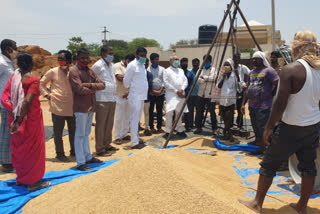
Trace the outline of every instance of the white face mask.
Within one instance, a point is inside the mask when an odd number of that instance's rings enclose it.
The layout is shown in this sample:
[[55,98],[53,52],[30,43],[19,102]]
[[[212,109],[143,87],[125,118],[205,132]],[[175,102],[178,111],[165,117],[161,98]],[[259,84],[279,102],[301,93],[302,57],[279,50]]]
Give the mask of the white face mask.
[[110,55],[106,55],[108,56],[104,59],[109,63],[112,63],[113,61],[114,56]]

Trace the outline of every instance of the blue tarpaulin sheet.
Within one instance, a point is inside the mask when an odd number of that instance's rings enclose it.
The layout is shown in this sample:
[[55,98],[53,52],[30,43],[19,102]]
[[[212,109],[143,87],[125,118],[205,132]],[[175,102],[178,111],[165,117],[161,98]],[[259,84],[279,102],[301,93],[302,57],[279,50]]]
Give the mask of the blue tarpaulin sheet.
[[242,151],[253,152],[257,151],[259,147],[254,145],[246,144],[227,145],[226,145],[222,142],[221,142],[217,139],[213,141],[214,144],[217,149],[229,151]]
[[74,179],[97,171],[103,168],[105,168],[121,160],[122,159],[113,159],[115,160],[105,161],[101,163],[90,164],[88,165],[94,169],[90,171],[80,171],[74,168],[60,171],[50,171],[46,173],[42,180],[46,181],[50,181],[51,185],[50,187],[32,192],[29,192],[25,186],[16,186],[16,180],[14,179],[0,182],[0,213],[3,214],[17,213],[21,213],[21,208],[30,200],[50,190],[52,186],[63,183],[68,182]]

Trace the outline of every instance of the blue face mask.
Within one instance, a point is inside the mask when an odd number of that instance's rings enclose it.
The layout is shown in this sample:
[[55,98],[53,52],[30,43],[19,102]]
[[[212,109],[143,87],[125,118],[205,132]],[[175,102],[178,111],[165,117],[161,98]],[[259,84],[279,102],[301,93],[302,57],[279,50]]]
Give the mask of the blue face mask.
[[146,58],[144,57],[139,57],[138,61],[140,64],[144,64],[146,62]]
[[158,64],[156,63],[152,63],[152,66],[156,68],[158,67]]
[[114,56],[110,55],[106,55],[108,56],[104,59],[109,63],[112,63],[113,61]]
[[207,69],[211,67],[211,63],[210,62],[206,62],[208,63],[205,63],[204,67]]
[[174,60],[173,65],[173,67],[178,68],[179,64],[180,64],[179,60]]

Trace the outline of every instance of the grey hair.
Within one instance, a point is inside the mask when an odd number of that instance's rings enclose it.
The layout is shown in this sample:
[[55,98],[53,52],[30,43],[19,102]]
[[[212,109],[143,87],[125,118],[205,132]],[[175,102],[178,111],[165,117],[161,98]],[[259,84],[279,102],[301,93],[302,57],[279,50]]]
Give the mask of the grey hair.
[[170,61],[175,60],[173,58],[178,56],[174,55],[172,56],[170,56]]

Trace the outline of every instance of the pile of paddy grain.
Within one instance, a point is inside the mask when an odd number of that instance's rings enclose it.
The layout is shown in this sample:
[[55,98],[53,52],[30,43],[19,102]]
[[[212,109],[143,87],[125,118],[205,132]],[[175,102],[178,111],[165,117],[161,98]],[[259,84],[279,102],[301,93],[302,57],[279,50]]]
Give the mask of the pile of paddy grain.
[[253,213],[237,203],[237,197],[242,197],[244,190],[239,187],[239,179],[234,173],[231,167],[225,167],[226,163],[230,162],[232,157],[228,155],[217,156],[215,157],[207,155],[198,155],[181,148],[162,150],[147,147],[138,151],[134,151],[133,155],[124,157],[122,160],[110,166],[95,173],[78,178],[70,182],[55,186],[48,192],[30,201],[23,209],[25,213],[135,213],[231,213],[229,214]]

